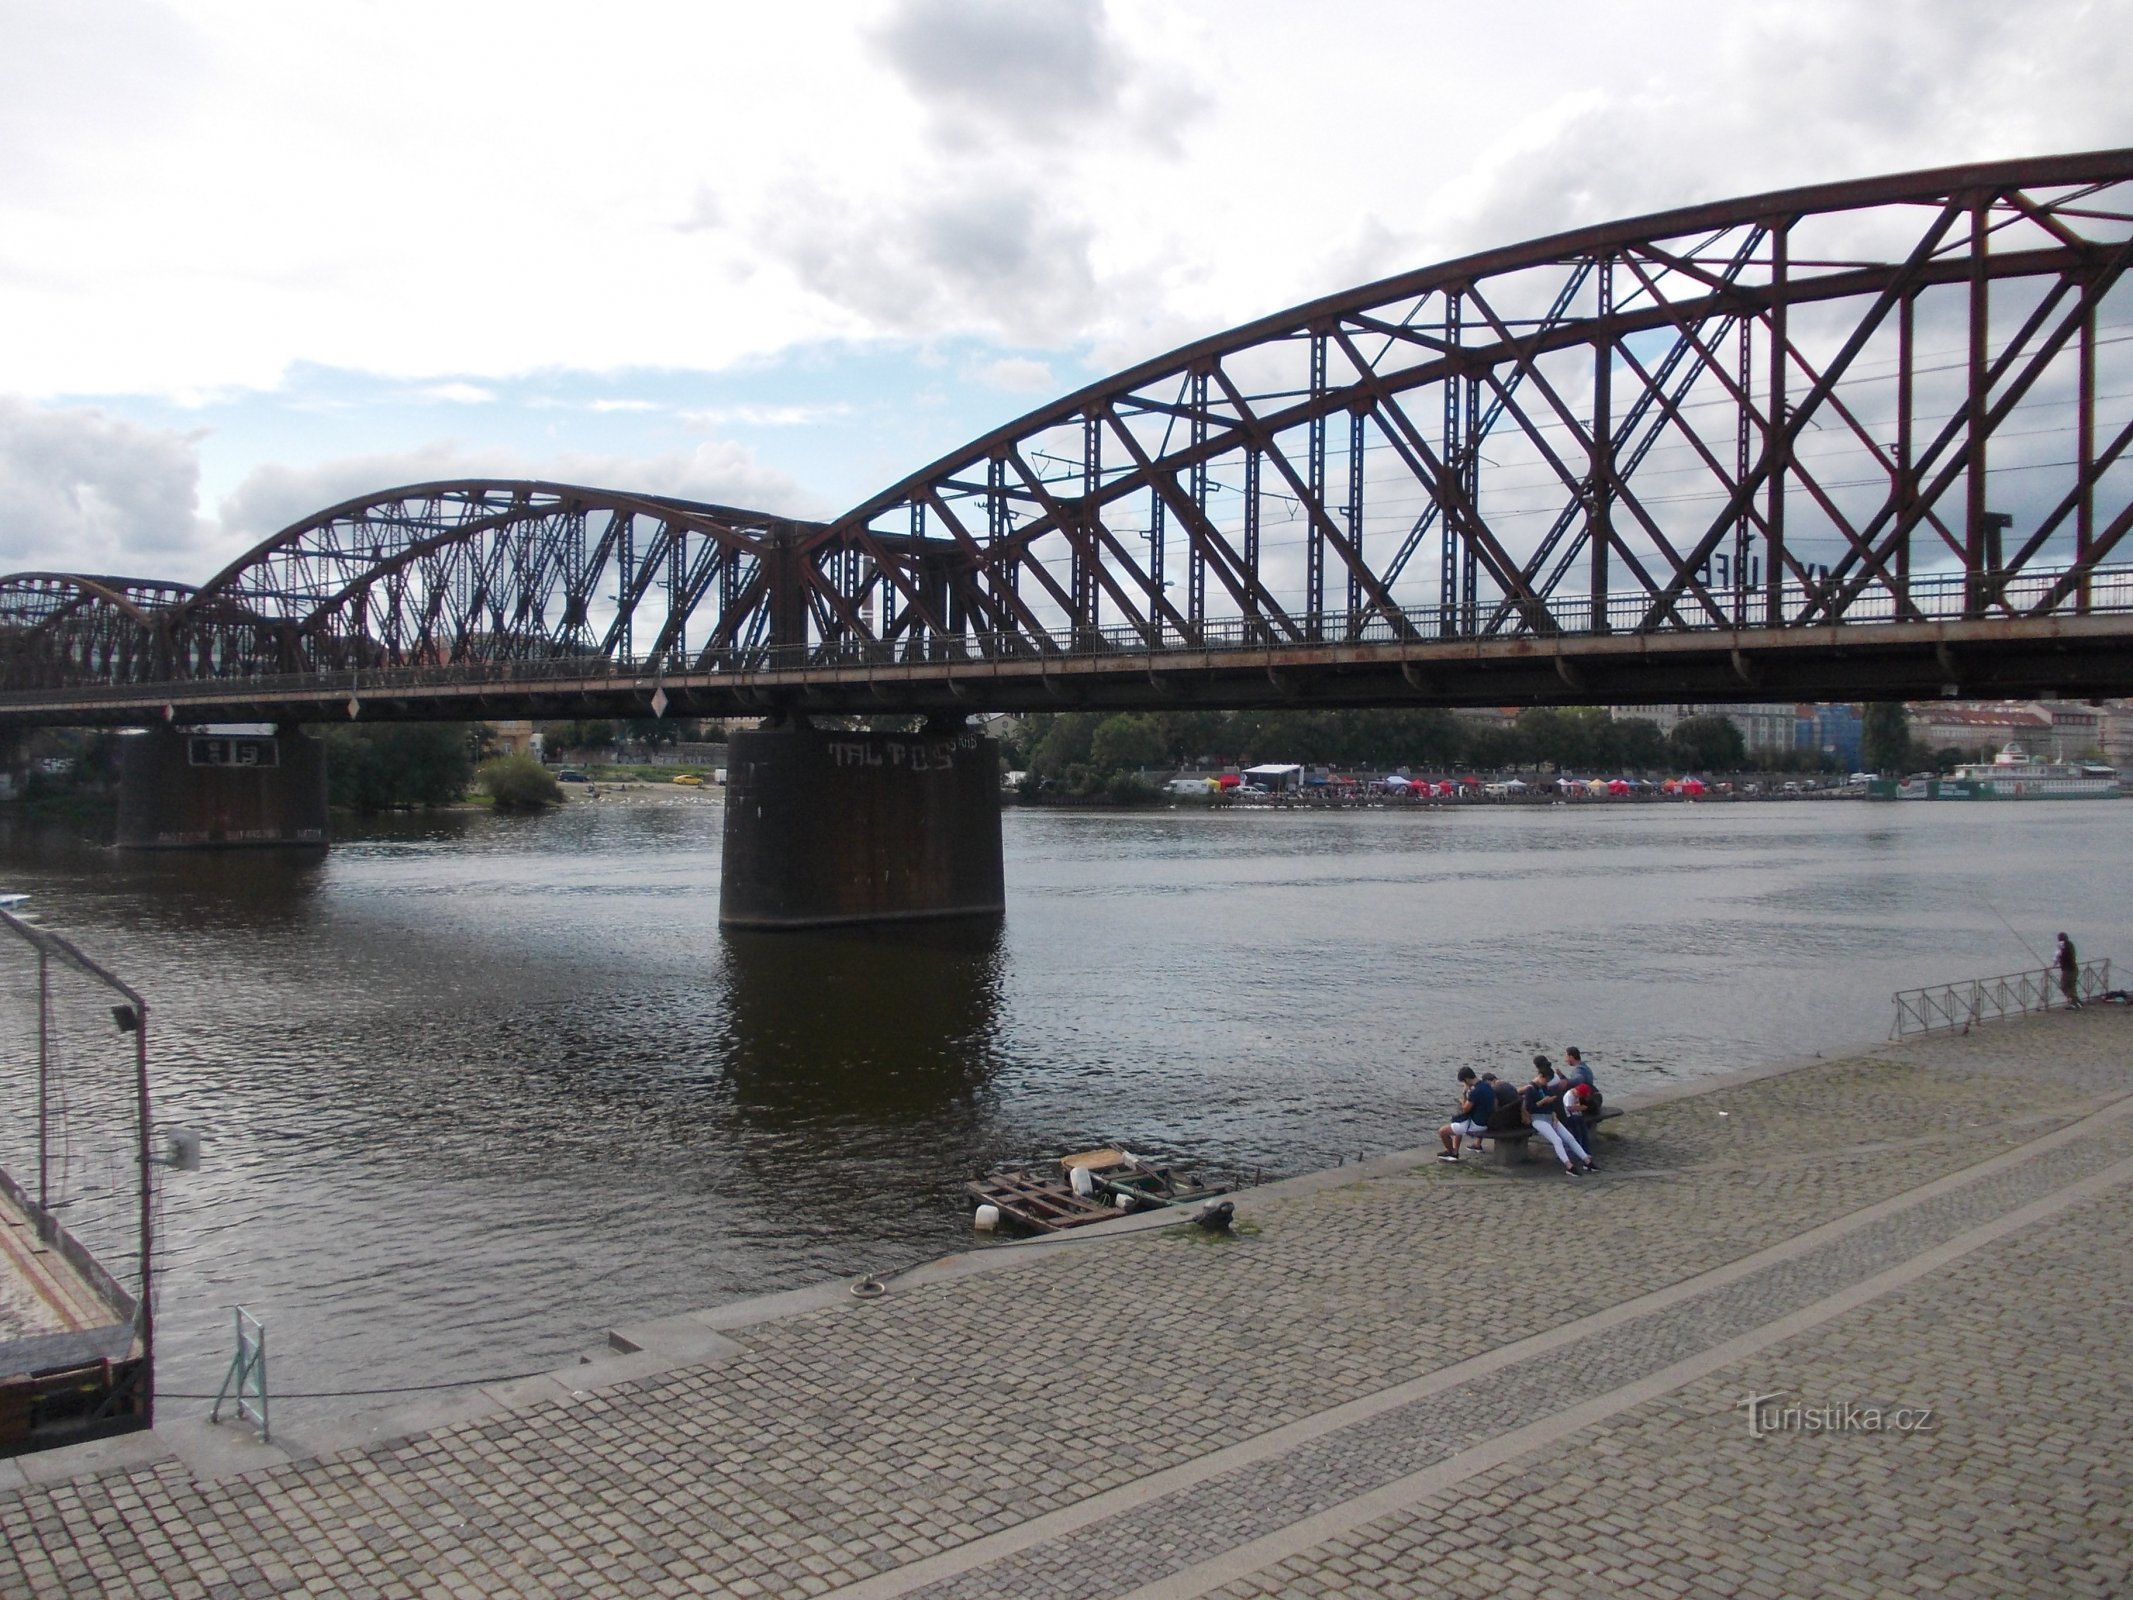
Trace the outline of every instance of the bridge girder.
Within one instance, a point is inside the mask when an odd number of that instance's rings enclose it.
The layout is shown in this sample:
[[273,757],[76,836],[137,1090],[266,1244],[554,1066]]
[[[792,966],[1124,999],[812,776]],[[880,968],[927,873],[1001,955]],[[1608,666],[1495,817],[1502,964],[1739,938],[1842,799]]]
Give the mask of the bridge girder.
[[[1244,675],[1189,664],[1220,652],[1286,651],[1285,674],[1349,695],[1329,651],[1352,650],[1489,699],[1488,679],[1425,667],[1446,649],[1537,643],[1594,661],[1577,693],[1601,700],[1619,637],[1859,636],[1881,629],[1952,628],[1973,661],[2016,650],[2031,623],[2133,614],[2133,575],[2113,561],[2133,524],[2133,320],[2133,150],[1955,168],[1786,191],[1579,230],[1366,284],[1207,339],[1069,395],[944,457],[827,524],[565,484],[482,481],[418,485],[333,506],[266,541],[191,595],[133,610],[94,595],[39,622],[42,637],[129,624],[158,642],[127,659],[167,661],[172,682],[423,671],[677,683],[731,676],[735,701],[822,703],[832,678],[871,673],[872,710],[924,703],[919,681],[957,682],[966,708],[1003,696],[1035,666],[1057,704],[1112,703],[1118,657],[1242,704]],[[2084,648],[2079,688],[2113,681]],[[83,689],[131,681],[84,671]],[[902,690],[883,671],[924,667]],[[2020,682],[2064,680],[2033,665]]]

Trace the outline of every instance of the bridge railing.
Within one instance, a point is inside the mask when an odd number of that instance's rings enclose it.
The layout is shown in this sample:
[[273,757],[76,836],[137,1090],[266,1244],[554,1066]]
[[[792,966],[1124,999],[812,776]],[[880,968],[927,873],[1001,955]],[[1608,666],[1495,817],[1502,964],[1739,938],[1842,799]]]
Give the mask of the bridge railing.
[[[1890,1038],[1901,1038],[1911,1034],[1955,1028],[1966,1030],[1984,1021],[2043,1011],[2065,1003],[2056,966],[1897,992],[1892,996],[1896,1014]],[[2102,995],[2111,988],[2111,961],[2106,958],[2081,963],[2075,991],[2084,1002]]]
[[[1281,649],[1433,643],[1489,636],[1570,639],[1633,634],[1691,634],[1770,626],[1766,590],[1707,589],[1718,616],[1693,597],[1683,597],[1655,624],[1648,594],[1613,594],[1601,605],[1588,596],[1489,602],[1469,614],[1450,614],[1439,605],[1325,615],[1313,628],[1301,620],[1246,616],[1202,621],[1188,634],[1170,622],[998,632],[922,633],[891,640],[832,639],[791,646],[743,645],[706,652],[675,651],[658,658],[616,658],[564,650],[551,655],[395,667],[327,668],[301,673],[266,673],[242,667],[209,677],[66,686],[64,693],[80,703],[139,702],[147,691],[177,702],[227,697],[233,685],[253,694],[362,697],[401,690],[589,683],[609,687],[689,674],[727,675],[1041,659],[1062,664],[1132,655],[1188,660]],[[1917,621],[1989,620],[2027,615],[2052,595],[2068,575],[2062,570],[2020,573],[1980,586],[1959,573],[1922,574],[1908,581],[1902,602],[1882,585],[1808,615],[1816,596],[1795,580],[1780,595],[1778,627],[1812,625],[1865,628]],[[2133,565],[2096,569],[2080,581],[2063,609],[2084,614],[2133,614]],[[0,692],[0,705],[39,691]]]

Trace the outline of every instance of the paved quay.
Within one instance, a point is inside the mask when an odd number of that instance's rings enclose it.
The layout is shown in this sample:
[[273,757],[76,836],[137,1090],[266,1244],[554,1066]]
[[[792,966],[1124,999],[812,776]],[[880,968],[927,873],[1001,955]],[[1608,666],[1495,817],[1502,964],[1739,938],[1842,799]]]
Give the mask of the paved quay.
[[150,1434],[0,1463],[0,1594],[132,1596],[612,1596],[1073,1597],[1539,1595],[2113,1595],[2133,1590],[2133,1123],[2133,1013],[2095,1006],[1758,1073],[1629,1110],[1601,1143],[1599,1176],[1438,1164],[1426,1149],[1251,1192],[1233,1241],[1159,1225],[949,1258],[862,1300],[839,1284],[622,1330],[616,1354],[560,1373],[258,1441],[178,1415]]

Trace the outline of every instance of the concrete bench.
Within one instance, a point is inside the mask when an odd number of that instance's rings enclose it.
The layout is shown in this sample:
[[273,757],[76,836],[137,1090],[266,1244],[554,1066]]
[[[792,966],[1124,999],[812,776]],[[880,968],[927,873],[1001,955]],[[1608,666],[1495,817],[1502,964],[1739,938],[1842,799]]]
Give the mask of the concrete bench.
[[[1532,1128],[1521,1123],[1498,1127],[1493,1125],[1483,1137],[1497,1164],[1510,1165],[1532,1160]],[[1591,1121],[1599,1124],[1624,1114],[1617,1108],[1604,1107]]]

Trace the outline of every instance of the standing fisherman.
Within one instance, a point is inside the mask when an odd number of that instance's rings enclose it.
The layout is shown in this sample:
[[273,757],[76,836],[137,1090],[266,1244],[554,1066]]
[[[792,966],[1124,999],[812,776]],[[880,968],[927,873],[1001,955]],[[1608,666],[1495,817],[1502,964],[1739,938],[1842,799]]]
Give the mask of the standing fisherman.
[[2079,996],[2079,964],[2076,949],[2066,932],[2058,932],[2056,958],[2059,971],[2060,988],[2069,1006],[2078,1010],[2083,1006]]

